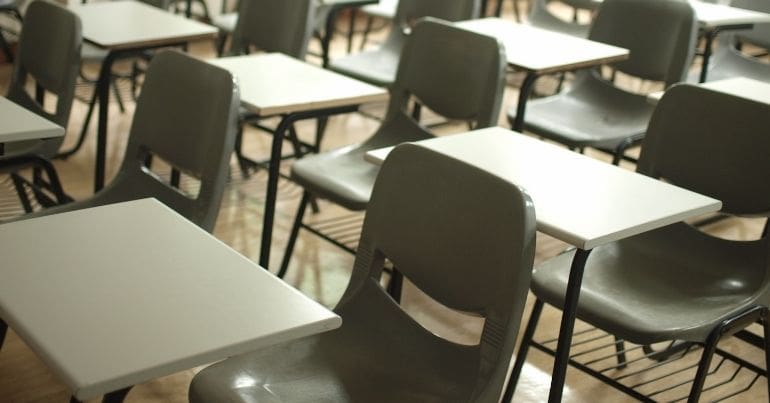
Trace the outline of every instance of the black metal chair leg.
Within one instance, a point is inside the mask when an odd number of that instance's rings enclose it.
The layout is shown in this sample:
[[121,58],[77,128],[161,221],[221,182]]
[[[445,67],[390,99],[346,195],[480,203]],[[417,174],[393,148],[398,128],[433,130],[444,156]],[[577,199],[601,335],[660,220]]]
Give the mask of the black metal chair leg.
[[7,332],[7,325],[1,318],[0,320],[0,349],[2,348]]
[[373,20],[375,19],[371,16],[367,16],[367,18],[365,26],[362,37],[362,41],[359,48],[359,51],[363,51],[365,48],[366,44],[368,40],[368,37],[373,25]]
[[125,113],[125,106],[122,100],[122,99],[115,77],[113,76],[110,81],[112,82],[110,84],[113,91],[113,94],[116,99],[117,102],[121,113]]
[[295,219],[281,264],[279,271],[277,276],[281,278],[284,276],[288,268],[293,252],[298,234],[301,227],[305,211],[311,197],[310,192],[304,191],[295,218]]
[[95,90],[90,100],[86,116],[84,120],[83,125],[80,132],[79,137],[75,145],[69,150],[63,151],[57,154],[55,158],[65,159],[74,154],[81,148],[84,143],[91,120],[96,103],[97,97],[97,93]]
[[387,288],[387,292],[397,303],[401,303],[401,298],[403,286],[403,275],[394,267],[391,272],[391,276],[389,280]]
[[502,399],[503,403],[511,402],[528,353],[528,350],[531,344],[544,304],[541,300],[536,299],[534,303],[530,317],[517,353],[512,371]]
[[422,109],[422,105],[419,102],[415,101],[412,112],[412,117],[416,122],[420,122]]
[[625,345],[624,340],[614,336],[615,342],[615,346],[617,357],[618,368],[621,369],[626,368],[627,359],[625,352]]

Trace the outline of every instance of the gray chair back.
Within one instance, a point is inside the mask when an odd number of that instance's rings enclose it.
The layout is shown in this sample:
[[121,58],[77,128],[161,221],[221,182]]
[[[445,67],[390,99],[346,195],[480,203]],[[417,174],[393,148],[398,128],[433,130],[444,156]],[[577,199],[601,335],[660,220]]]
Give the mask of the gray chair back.
[[[124,159],[116,178],[87,203],[98,205],[153,196],[207,231],[213,230],[226,181],[237,125],[237,113],[240,100],[238,89],[231,74],[225,70],[176,51],[165,51],[156,55],[149,66],[135,112]],[[200,181],[200,187],[196,195],[189,195],[161,181],[145,166],[149,156],[161,159],[180,171]]]
[[390,120],[398,119],[409,120],[416,129],[420,126],[408,116],[409,99],[413,96],[422,104],[441,115],[451,119],[475,121],[477,128],[495,126],[498,120],[504,86],[506,59],[503,46],[494,38],[458,28],[449,23],[428,17],[416,24],[402,52],[395,81],[391,89],[390,103],[383,127],[387,127]]
[[[472,349],[477,373],[473,396],[467,401],[482,402],[497,402],[507,373],[529,285],[534,254],[536,222],[533,205],[529,197],[518,187],[485,171],[418,145],[406,144],[394,149],[385,162],[378,176],[367,212],[350,283],[336,309],[347,321],[356,321],[351,316],[379,307],[390,298],[379,284],[385,258],[389,259],[406,278],[437,301],[452,309],[483,316],[485,321],[480,343],[470,347],[447,342],[424,329],[422,337],[413,337],[414,322],[402,311],[387,315],[389,326],[396,334],[403,328],[404,344],[432,338],[444,348],[460,351]],[[441,362],[440,357],[434,365],[454,366],[459,363]]]
[[770,215],[770,159],[767,154],[770,149],[770,138],[767,134],[767,129],[770,125],[770,105],[688,84],[681,84],[670,88],[657,106],[650,123],[643,145],[637,168],[639,172],[658,178],[662,178],[674,184],[723,201],[723,212],[739,215]]
[[[80,65],[80,52],[82,41],[81,19],[67,9],[48,1],[38,0],[29,4],[18,42],[18,53],[7,94],[7,98],[66,129],[74,97],[75,85]],[[63,136],[55,139],[29,142],[17,142],[6,144],[6,152],[10,154],[20,152],[40,154],[45,157],[53,156],[63,141]],[[51,114],[37,100],[35,95],[29,93],[27,83],[35,82],[36,87],[56,96],[56,104]]]
[[388,36],[383,46],[400,48],[403,44],[408,31],[418,20],[424,17],[432,17],[447,21],[459,21],[478,18],[480,11],[480,0],[399,0],[392,26]]
[[237,54],[249,53],[251,46],[266,52],[279,52],[303,60],[306,54],[308,42],[313,31],[314,17],[314,11],[313,0],[250,0],[239,2],[239,16],[232,38],[232,53]]
[[692,8],[686,0],[605,0],[596,15],[589,35],[589,39],[629,49],[631,58],[613,65],[620,71],[647,80],[662,81],[668,86],[684,80],[694,55],[697,27],[696,17]]

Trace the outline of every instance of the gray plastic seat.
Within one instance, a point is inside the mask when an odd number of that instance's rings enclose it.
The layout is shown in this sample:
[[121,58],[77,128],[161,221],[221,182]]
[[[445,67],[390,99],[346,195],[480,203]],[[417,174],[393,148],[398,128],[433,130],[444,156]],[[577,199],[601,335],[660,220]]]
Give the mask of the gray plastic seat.
[[[115,178],[103,189],[88,199],[39,211],[23,218],[75,210],[148,197],[156,198],[207,231],[213,230],[229,170],[229,162],[234,143],[237,125],[237,111],[240,101],[238,89],[231,74],[225,70],[177,51],[163,51],[156,54],[148,67],[142,91],[138,99],[123,162]],[[147,167],[149,159],[161,159],[182,173],[198,180],[200,185],[197,191],[181,191],[160,178]]]
[[[643,136],[654,107],[648,103],[645,95],[630,93],[601,78],[598,70],[578,71],[572,86],[558,95],[530,101],[527,106],[524,129],[536,135],[574,148],[593,147],[613,153],[616,164],[623,155],[626,148],[639,142]],[[616,70],[646,80],[662,81],[668,86],[684,80],[694,54],[697,26],[693,10],[686,1],[670,0],[606,0],[599,10],[591,28],[589,39],[630,49],[630,59],[612,65]],[[512,107],[507,114],[511,123],[515,120],[516,109]]]
[[[6,96],[10,100],[66,129],[68,125],[80,60],[80,50],[82,41],[81,24],[79,18],[67,9],[52,3],[41,1],[34,1],[28,6],[19,39],[18,56],[14,67]],[[61,188],[56,171],[50,160],[62,144],[64,136],[50,139],[10,142],[4,144],[4,155],[0,156],[0,162],[3,172],[10,172],[26,210],[32,211],[22,186],[28,185],[38,190],[43,190],[36,185],[46,186],[52,192],[56,200],[49,200],[43,193],[37,193],[40,204],[47,205],[69,201]],[[14,172],[30,166],[35,168],[34,185]],[[51,113],[47,111],[40,96],[51,95],[56,96],[56,104]],[[49,181],[44,181],[40,173],[41,169],[45,170]],[[34,95],[28,86],[31,82],[35,83]]]
[[[396,148],[384,163],[367,210],[362,239],[348,287],[335,310],[344,320],[340,329],[228,359],[203,370],[191,381],[189,402],[497,402],[508,370],[530,278],[535,244],[535,223],[534,208],[528,196],[516,186],[477,168],[420,146],[407,144]],[[449,341],[427,330],[407,315],[379,284],[385,258],[391,261],[419,288],[447,307],[486,318],[479,345],[462,345]],[[483,203],[478,198],[479,193],[485,195]]]
[[417,19],[428,16],[450,21],[457,21],[475,18],[479,15],[479,0],[399,0],[395,16],[389,34],[382,46],[377,49],[363,52],[331,60],[328,67],[329,69],[378,86],[390,86],[395,79],[400,57],[407,35],[406,31]]
[[[719,338],[755,321],[758,311],[766,310],[770,299],[767,289],[770,278],[770,237],[748,241],[735,241],[713,237],[686,223],[679,223],[596,248],[590,254],[586,265],[577,312],[578,318],[628,341],[647,345],[668,340],[680,340],[707,345],[701,363],[703,375]],[[723,201],[723,213],[737,215],[770,215],[770,161],[767,157],[770,141],[765,131],[770,125],[770,105],[705,89],[687,83],[670,88],[659,103],[650,123],[637,168],[639,172]],[[541,307],[543,302],[562,308],[573,254],[571,250],[536,267],[531,287]],[[696,401],[704,379],[697,379],[692,388],[690,401]],[[734,319],[738,329],[726,327],[722,324]],[[768,333],[765,333],[765,349],[768,348]],[[537,315],[533,315],[531,323],[537,323]]]
[[309,156],[297,160],[292,166],[291,179],[305,189],[295,221],[279,275],[283,274],[287,268],[310,195],[329,200],[351,210],[364,210],[368,204],[379,167],[365,161],[362,156],[370,150],[433,137],[432,133],[413,119],[407,112],[410,98],[414,97],[433,111],[447,118],[472,121],[480,128],[496,125],[502,100],[506,58],[501,44],[494,38],[464,30],[431,18],[426,18],[415,26],[404,47],[395,82],[390,89],[390,99],[385,119],[374,135],[361,144]]
[[[528,23],[536,27],[584,38],[588,36],[590,25],[586,24],[582,24],[575,22],[566,21],[553,14],[547,7],[548,0],[532,0],[531,5],[531,9],[528,18]],[[563,3],[573,5],[571,1],[559,1]],[[577,7],[578,3],[573,6]],[[593,5],[594,3],[589,1]]]
[[[770,23],[755,24],[753,29],[749,31],[725,32],[720,35],[720,42],[710,61],[706,80],[711,81],[734,77],[745,77],[763,81],[770,82],[770,63],[755,58],[741,52],[735,45],[744,41],[759,46],[770,51]],[[734,0],[731,6],[770,13],[770,2],[762,0]],[[697,81],[699,77],[695,76],[689,81]]]

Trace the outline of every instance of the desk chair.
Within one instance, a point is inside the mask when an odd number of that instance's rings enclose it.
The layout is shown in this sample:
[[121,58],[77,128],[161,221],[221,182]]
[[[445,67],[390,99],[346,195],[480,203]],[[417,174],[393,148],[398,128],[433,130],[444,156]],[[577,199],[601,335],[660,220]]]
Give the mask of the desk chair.
[[[46,209],[24,217],[52,214],[142,198],[154,197],[209,232],[213,230],[229,169],[229,162],[236,134],[237,110],[240,100],[237,87],[232,76],[224,70],[176,51],[163,51],[155,55],[147,70],[142,92],[139,96],[122,165],[114,179],[103,189],[88,199]],[[149,163],[154,160],[162,160],[176,170],[198,181],[200,185],[192,189],[182,189],[173,186],[159,176]]]
[[[364,154],[370,150],[433,137],[432,133],[412,118],[407,110],[412,96],[437,113],[448,118],[475,121],[478,128],[496,125],[502,99],[505,64],[504,50],[496,39],[461,29],[432,18],[426,18],[417,24],[405,43],[395,80],[391,88],[389,105],[383,122],[374,135],[361,144],[307,156],[296,161],[292,166],[291,179],[305,189],[294,223],[279,273],[281,277],[287,270],[300,227],[322,235],[303,222],[305,209],[312,196],[326,199],[353,211],[366,210],[379,168],[363,160]],[[409,4],[403,0],[401,4]]]
[[[23,21],[21,14],[19,10],[19,0],[0,0],[0,14],[7,14],[11,16],[16,19],[20,23],[24,22]],[[0,27],[0,46],[6,58],[6,62],[13,63],[14,59],[13,53],[10,47],[2,33],[2,27]]]
[[[723,79],[733,77],[746,77],[770,83],[770,63],[745,54],[739,49],[740,43],[747,42],[770,51],[770,23],[755,25],[751,31],[729,32],[722,33],[720,43],[712,56],[707,75],[708,81]],[[734,0],[732,6],[761,12],[770,13],[770,2],[763,0]],[[696,76],[689,81],[697,81],[699,77]]]
[[[696,402],[700,395],[712,356],[720,339],[758,320],[765,326],[764,348],[770,365],[767,312],[770,295],[767,290],[770,278],[770,237],[747,241],[732,241],[711,236],[686,223],[678,223],[593,249],[587,261],[577,313],[579,319],[630,342],[645,345],[671,340],[691,342],[705,347],[687,401]],[[636,171],[723,201],[723,213],[735,215],[770,215],[770,160],[766,157],[770,141],[765,129],[770,126],[770,106],[765,104],[683,83],[670,88],[657,106],[642,146]],[[537,299],[528,327],[534,329],[544,302],[559,308],[563,304],[573,251],[568,251],[542,264],[533,273],[532,290]],[[533,335],[528,331],[520,349],[509,387],[514,388]],[[617,373],[604,372],[604,378],[625,375],[620,368]]]
[[[55,157],[65,159],[78,152],[84,143],[97,101],[96,78],[88,78],[81,68],[80,76],[85,83],[92,84],[94,89],[89,101],[84,101],[89,103],[85,119],[78,138],[74,146],[68,150],[62,151]],[[141,74],[141,70],[138,66],[136,57],[131,56],[135,59],[130,73],[121,73],[113,72],[111,79],[111,88],[115,99],[122,114],[126,111],[123,101],[123,96],[120,91],[117,81],[119,79],[127,79],[131,81],[131,96],[135,102],[138,89],[137,78]],[[95,45],[85,42],[82,47],[81,58],[82,62],[85,63],[101,65],[110,52]],[[165,10],[169,10],[179,2],[184,0],[135,0],[151,6]],[[146,52],[141,55],[142,59],[149,60],[152,56],[152,52]],[[85,4],[87,0],[81,0]]]
[[[230,53],[234,55],[247,54],[256,49],[267,52],[279,52],[301,60],[305,59],[309,40],[313,32],[315,11],[315,0],[249,0],[240,2],[238,15],[232,37]],[[259,124],[260,117],[241,108],[239,115],[239,127],[235,148],[242,174],[247,177],[249,167],[258,165],[242,153],[243,125],[248,122],[267,132],[272,133],[274,129]],[[319,119],[315,145],[305,145],[310,148],[317,148],[325,128],[326,119]],[[288,134],[293,146],[300,144],[293,126]],[[296,155],[302,155],[302,146],[293,150]]]
[[[80,60],[80,51],[82,40],[80,19],[67,9],[50,2],[35,1],[29,4],[19,38],[18,57],[15,64],[6,97],[12,101],[66,129],[68,125]],[[64,141],[63,136],[51,139],[12,142],[4,144],[4,153],[0,158],[0,171],[10,174],[25,211],[32,212],[32,207],[25,188],[30,187],[39,203],[44,206],[64,203],[71,200],[63,191],[55,168],[50,161]],[[57,100],[52,112],[43,105],[47,94],[54,95]],[[18,174],[21,169],[33,167],[32,181]],[[31,82],[35,83],[35,94],[30,94],[27,86]],[[43,170],[47,178],[43,179]]]
[[[536,135],[565,145],[573,149],[592,147],[605,151],[613,155],[613,163],[618,164],[627,148],[637,144],[643,136],[653,110],[644,95],[627,92],[601,77],[598,70],[578,72],[571,88],[556,95],[528,102],[524,127],[528,131]],[[684,79],[694,54],[697,25],[693,10],[686,1],[658,0],[606,0],[598,11],[589,34],[589,39],[630,49],[630,59],[613,65],[616,70],[645,80],[663,81],[667,87]],[[508,113],[509,122],[514,123],[517,109],[511,108]]]
[[[497,402],[507,373],[526,296],[534,253],[536,223],[532,201],[518,187],[488,173],[447,156],[418,146],[409,144],[397,147],[386,160],[377,179],[365,219],[362,239],[349,284],[335,311],[344,320],[340,329],[228,359],[203,370],[195,376],[190,387],[189,402],[448,402],[452,401]],[[394,262],[416,286],[446,307],[484,317],[485,323],[478,345],[462,345],[449,341],[425,329],[404,312],[379,285],[385,258]],[[477,195],[485,195],[481,203]]]
[[366,51],[332,60],[329,64],[329,69],[375,85],[386,87],[392,85],[395,79],[400,57],[407,37],[407,32],[414,21],[422,17],[429,16],[449,21],[457,21],[475,18],[479,15],[479,0],[399,0],[391,30],[383,45],[378,49]]

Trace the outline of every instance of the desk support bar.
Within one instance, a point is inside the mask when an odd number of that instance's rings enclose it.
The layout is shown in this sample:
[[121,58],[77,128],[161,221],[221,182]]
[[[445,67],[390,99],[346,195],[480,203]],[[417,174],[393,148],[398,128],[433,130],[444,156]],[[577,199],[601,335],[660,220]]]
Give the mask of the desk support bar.
[[561,402],[569,359],[569,354],[576,316],[577,307],[585,265],[591,250],[577,249],[573,258],[570,273],[562,315],[559,338],[556,352],[548,403],[556,403]]
[[263,224],[259,263],[262,268],[269,269],[269,263],[272,235],[277,197],[277,187],[280,174],[280,166],[284,136],[294,123],[301,120],[325,117],[338,114],[354,112],[358,109],[358,105],[347,105],[345,106],[302,112],[290,113],[284,116],[275,131],[272,144],[270,157]]
[[534,72],[527,72],[523,82],[522,82],[518,98],[516,115],[512,126],[512,130],[522,133],[524,128],[524,120],[527,101],[533,91],[535,82],[540,76]]

